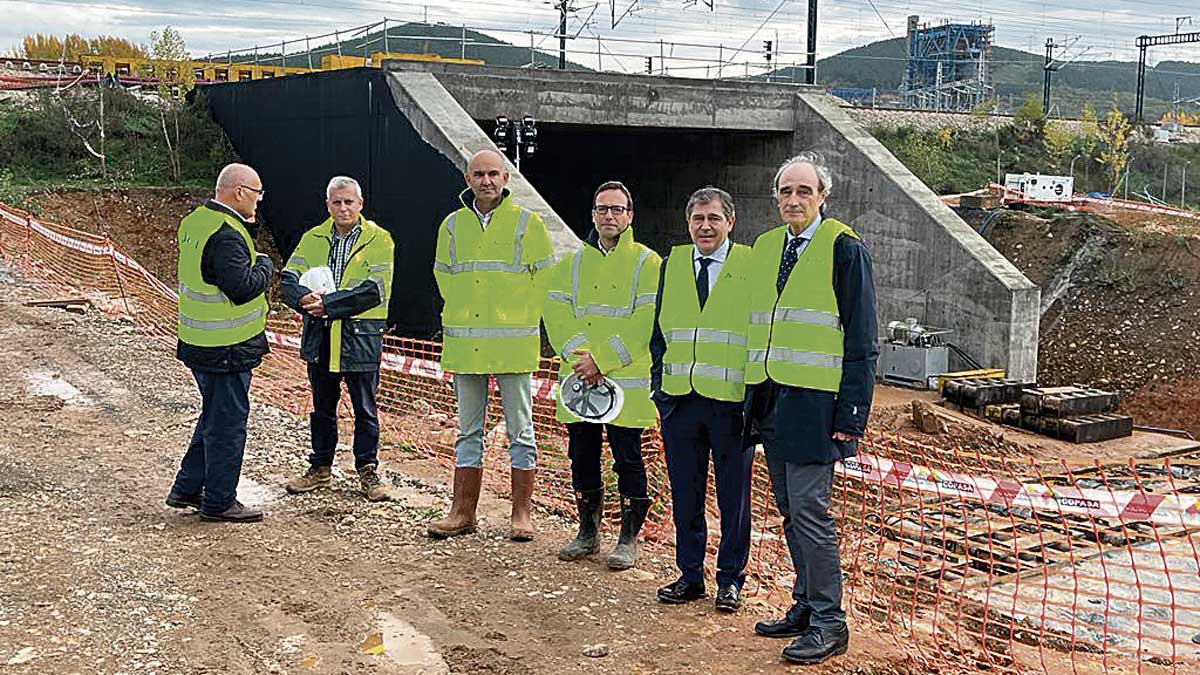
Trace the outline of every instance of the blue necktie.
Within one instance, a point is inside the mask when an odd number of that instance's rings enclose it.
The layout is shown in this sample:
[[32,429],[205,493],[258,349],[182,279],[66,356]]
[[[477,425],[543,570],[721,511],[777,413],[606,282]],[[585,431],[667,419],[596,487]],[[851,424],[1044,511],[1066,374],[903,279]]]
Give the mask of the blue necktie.
[[696,286],[700,308],[703,309],[709,294],[709,282],[708,265],[713,262],[713,258],[703,257],[699,259],[700,269],[696,279]]
[[791,239],[784,251],[780,265],[777,281],[777,292],[781,293],[786,284],[792,270],[798,259],[798,249],[801,244],[805,240],[798,236]]

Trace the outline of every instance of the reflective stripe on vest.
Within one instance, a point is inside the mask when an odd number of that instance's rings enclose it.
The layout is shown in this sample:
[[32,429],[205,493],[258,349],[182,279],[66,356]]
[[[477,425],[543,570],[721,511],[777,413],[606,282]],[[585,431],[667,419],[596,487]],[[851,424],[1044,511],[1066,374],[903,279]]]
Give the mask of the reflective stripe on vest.
[[746,329],[749,318],[748,281],[752,253],[748,247],[732,244],[715,285],[702,311],[696,291],[693,245],[674,247],[667,262],[663,287],[663,305],[659,311],[659,325],[667,344],[667,350],[663,357],[662,392],[672,395],[685,395],[693,392],[711,399],[733,402],[743,399],[747,340]]
[[211,237],[226,226],[236,231],[246,245],[250,260],[254,260],[257,255],[252,239],[241,222],[233,216],[206,206],[200,206],[182,220],[177,233],[179,252],[177,267],[178,291],[177,334],[181,342],[198,347],[221,347],[234,345],[253,338],[264,331],[268,306],[264,295],[260,294],[243,304],[234,304],[217,286],[205,282],[201,268],[203,251]]
[[[447,232],[449,236],[449,252],[450,264],[446,264],[434,261],[434,270],[452,274],[471,272],[507,272],[518,273],[528,271],[521,261],[523,253],[523,241],[532,213],[522,208],[517,224],[513,252],[513,261],[509,263],[500,261],[478,261],[458,262],[455,231],[458,216],[461,212],[457,211],[452,215],[447,226]],[[553,262],[553,255],[533,263],[531,266],[533,270],[540,270]]]
[[751,311],[748,338],[746,381],[753,384],[769,379],[781,384],[834,393],[839,389],[843,359],[844,336],[832,285],[834,248],[837,238],[845,234],[858,238],[849,227],[831,218],[823,220],[797,261],[782,292],[777,291],[777,273],[786,239],[786,225],[762,234],[754,247],[754,278],[751,290]]
[[[343,332],[351,328],[345,325],[347,320],[385,321],[387,317],[392,278],[389,272],[393,267],[394,247],[389,233],[372,221],[360,217],[359,226],[361,230],[357,243],[347,256],[338,289],[345,290],[356,288],[367,281],[375,284],[380,297],[380,303],[347,318],[329,320],[329,372],[342,372]],[[330,218],[305,232],[285,268],[298,276],[309,270],[310,259],[320,266],[326,265],[330,255],[335,225]]]
[[635,264],[631,285],[630,297],[628,305],[615,306],[595,303],[582,306],[578,305],[580,282],[580,268],[582,261],[583,249],[574,253],[571,271],[571,291],[569,295],[561,291],[552,290],[547,293],[547,300],[566,303],[571,306],[575,317],[580,318],[587,315],[594,315],[612,318],[631,317],[637,307],[655,303],[656,293],[637,294],[637,290],[643,267],[651,252],[647,249],[641,252]]
[[507,338],[536,337],[540,334],[538,327],[526,328],[476,328],[454,327],[446,327],[442,330],[444,335],[450,337],[473,338]]

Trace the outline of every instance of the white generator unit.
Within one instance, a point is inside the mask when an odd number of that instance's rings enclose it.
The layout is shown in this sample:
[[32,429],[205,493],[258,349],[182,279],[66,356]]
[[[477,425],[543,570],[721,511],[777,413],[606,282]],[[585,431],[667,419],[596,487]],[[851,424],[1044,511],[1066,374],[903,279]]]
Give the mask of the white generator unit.
[[1005,185],[1006,189],[1017,192],[1025,199],[1034,201],[1055,202],[1071,201],[1073,194],[1073,177],[1067,176],[1057,176],[1023,173],[1025,174],[1006,174]]

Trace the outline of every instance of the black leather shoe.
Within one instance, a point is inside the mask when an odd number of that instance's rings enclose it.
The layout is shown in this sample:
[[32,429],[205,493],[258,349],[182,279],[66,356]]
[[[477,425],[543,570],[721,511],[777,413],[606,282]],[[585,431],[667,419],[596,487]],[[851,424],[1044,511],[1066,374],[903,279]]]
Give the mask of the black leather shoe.
[[820,663],[831,657],[847,653],[849,638],[848,628],[844,624],[838,629],[828,629],[812,628],[806,633],[791,643],[782,653],[783,658],[789,662],[804,665],[812,665]]
[[740,590],[736,585],[729,585],[720,587],[715,599],[715,605],[716,609],[724,612],[731,613],[738,611],[741,605],[740,594]]
[[758,635],[771,638],[792,638],[800,636],[807,632],[810,626],[811,610],[802,609],[794,605],[781,619],[761,621],[755,624],[755,631]]
[[263,520],[263,514],[261,510],[252,507],[248,507],[235,500],[231,506],[220,513],[212,514],[201,511],[200,516],[201,520],[217,522],[257,522]]
[[657,592],[657,599],[668,604],[683,604],[705,597],[705,586],[703,582],[689,582],[681,578],[675,582],[660,588]]
[[198,510],[201,508],[202,494],[189,495],[178,493],[172,490],[166,498],[165,503],[170,507],[178,509],[182,509],[189,508]]

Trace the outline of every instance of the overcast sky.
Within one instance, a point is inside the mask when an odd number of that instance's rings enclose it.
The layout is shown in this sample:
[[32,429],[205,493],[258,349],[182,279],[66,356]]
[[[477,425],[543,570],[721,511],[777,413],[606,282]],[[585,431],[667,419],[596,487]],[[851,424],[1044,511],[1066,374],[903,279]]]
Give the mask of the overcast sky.
[[[528,45],[532,29],[535,44],[550,51],[556,42],[545,35],[555,30],[558,16],[551,0],[386,2],[379,0],[120,0],[110,3],[93,0],[0,0],[0,50],[7,52],[26,33],[110,34],[145,43],[151,32],[169,24],[181,31],[193,55],[266,45],[378,21],[382,18],[464,24],[517,44]],[[990,0],[963,0],[952,4],[943,0],[824,0],[820,6],[818,54],[822,57],[877,40],[904,36],[907,15],[919,14],[922,21],[989,22],[996,26],[995,43],[1041,54],[1047,37],[1063,42],[1079,37],[1067,54],[1086,60],[1136,60],[1135,36],[1176,32],[1176,17],[1196,15],[1181,22],[1181,32],[1200,32],[1200,3],[1195,0]],[[635,11],[625,14],[632,0],[615,0],[619,24],[613,29],[609,0],[574,0],[569,30],[581,37],[570,44],[573,59],[595,67],[598,49],[605,69],[642,70],[645,55],[693,55],[692,72],[744,48],[736,60],[762,66],[762,40],[771,39],[781,53],[776,62],[804,61],[807,0],[717,0],[712,10],[705,0],[641,0],[631,3]],[[1199,44],[1150,50],[1151,63],[1166,59],[1200,62]],[[710,46],[702,49],[684,47],[685,42]],[[688,62],[667,60],[681,70]],[[944,13],[953,4],[954,14]]]

